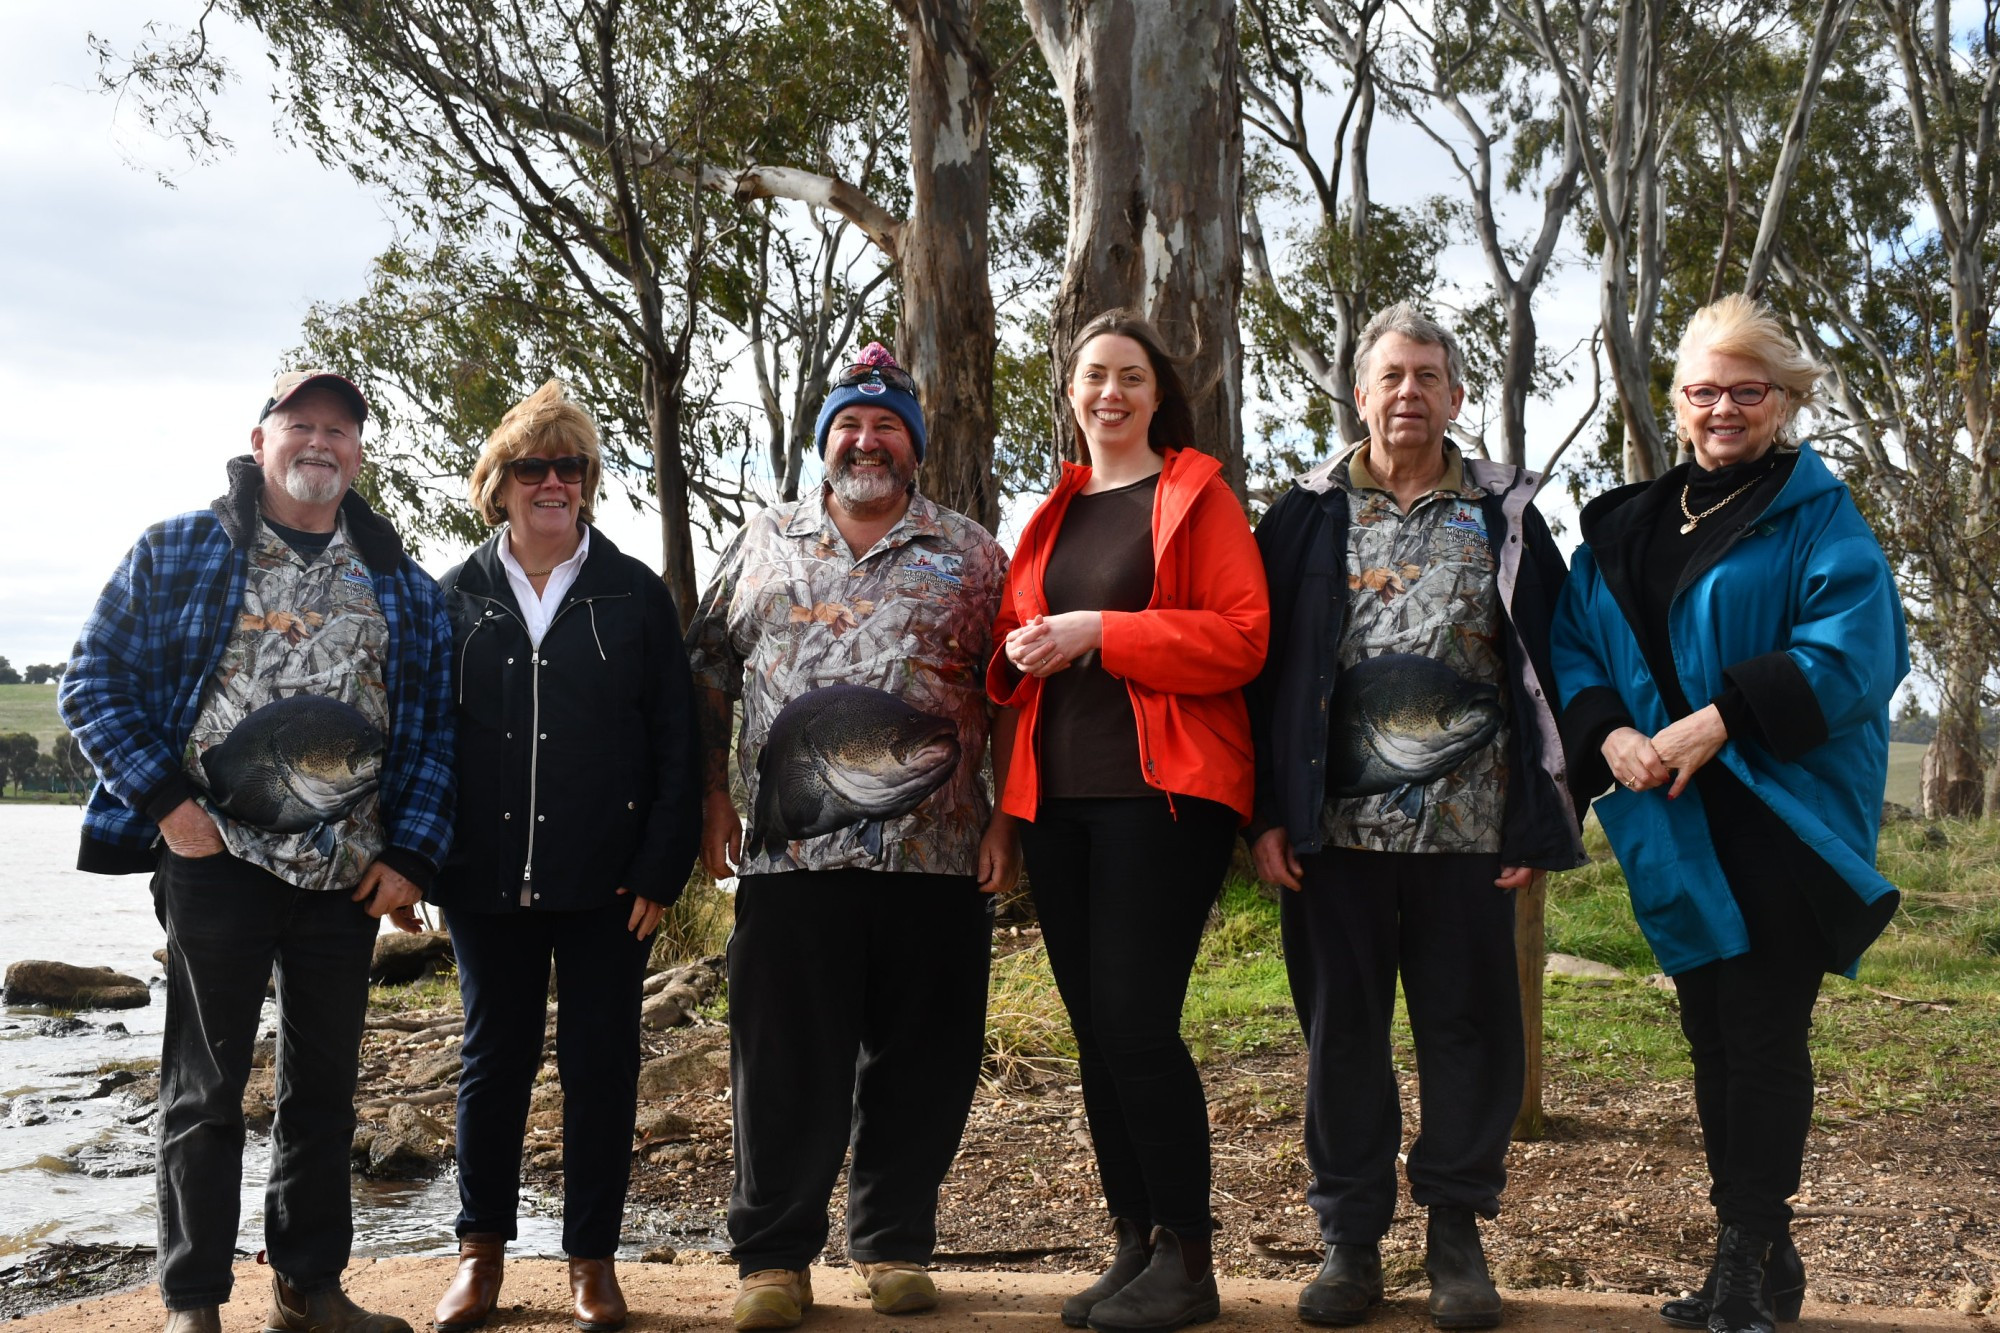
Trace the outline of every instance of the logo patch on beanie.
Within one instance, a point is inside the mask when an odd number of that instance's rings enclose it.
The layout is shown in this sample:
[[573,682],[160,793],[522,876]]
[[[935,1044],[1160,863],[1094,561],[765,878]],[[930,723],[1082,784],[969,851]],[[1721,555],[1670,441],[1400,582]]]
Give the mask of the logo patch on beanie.
[[864,382],[855,386],[863,395],[878,396],[887,392],[887,386],[878,379]]

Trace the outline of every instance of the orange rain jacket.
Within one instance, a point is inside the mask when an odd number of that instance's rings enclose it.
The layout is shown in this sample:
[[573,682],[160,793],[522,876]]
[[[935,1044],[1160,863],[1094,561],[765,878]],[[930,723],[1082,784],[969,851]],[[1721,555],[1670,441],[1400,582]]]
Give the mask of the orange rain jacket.
[[[1270,615],[1263,563],[1244,514],[1214,458],[1194,450],[1167,451],[1153,510],[1154,593],[1146,611],[1103,613],[1101,665],[1125,681],[1135,712],[1145,782],[1163,792],[1204,798],[1228,805],[1247,821],[1252,810],[1254,779],[1249,721],[1240,688],[1257,676],[1266,656]],[[1015,671],[1004,655],[1005,634],[1048,610],[1043,588],[1046,566],[1070,500],[1089,481],[1091,469],[1066,462],[1058,485],[1026,523],[1007,579],[987,679],[988,694],[997,704],[1019,710],[1018,741],[1000,806],[1010,814],[1033,821],[1040,801],[1037,731],[1042,680]]]

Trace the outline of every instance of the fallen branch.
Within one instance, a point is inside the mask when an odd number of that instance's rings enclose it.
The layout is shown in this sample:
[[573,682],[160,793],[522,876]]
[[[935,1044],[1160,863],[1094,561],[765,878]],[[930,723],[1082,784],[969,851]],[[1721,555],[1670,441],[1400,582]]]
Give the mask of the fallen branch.
[[1863,988],[1871,993],[1900,1005],[1912,1005],[1925,1010],[1949,1011],[1956,1002],[1951,1000],[1928,1000],[1905,997],[1874,986],[1863,983]]

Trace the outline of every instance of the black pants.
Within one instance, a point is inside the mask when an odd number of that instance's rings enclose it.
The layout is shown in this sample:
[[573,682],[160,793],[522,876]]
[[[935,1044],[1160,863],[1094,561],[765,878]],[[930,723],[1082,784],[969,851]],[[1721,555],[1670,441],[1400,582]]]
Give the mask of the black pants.
[[226,1302],[232,1289],[245,1130],[242,1103],[268,983],[276,967],[278,1034],[271,1164],[265,1196],[265,1244],[271,1265],[296,1291],[311,1292],[337,1286],[352,1244],[348,1163],[355,1126],[354,1097],[372,951],[380,924],[344,891],[304,891],[228,854],[186,860],[168,852],[151,882],[157,914],[167,932],[167,992],[158,1117],[158,1264],[162,1301],[169,1310],[190,1310]]
[[971,877],[842,870],[742,876],[728,954],[735,1181],[727,1223],[740,1273],[807,1267],[825,1246],[831,1191],[850,1147],[847,1251],[853,1261],[927,1263],[935,1246],[938,1190],[959,1146],[983,1056],[993,906]]
[[1171,811],[1166,797],[1047,799],[1020,835],[1047,954],[1078,1043],[1085,1108],[1110,1214],[1191,1237],[1210,1235],[1210,1142],[1204,1093],[1196,1067],[1181,1037],[1181,1012],[1202,933],[1228,863],[1237,820],[1233,811],[1218,803],[1180,795]]
[[445,915],[456,955],[466,1023],[457,1107],[457,1158],[460,1201],[457,1234],[494,1233],[516,1238],[523,1147],[533,1081],[542,1061],[551,962],[558,992],[556,1053],[563,1098],[563,1247],[571,1257],[609,1258],[618,1247],[632,1154],[640,1048],[640,995],[651,941],[639,941],[628,928],[632,899],[627,896],[596,910],[489,913],[449,909]]
[[1314,1178],[1308,1194],[1327,1243],[1372,1244],[1385,1234],[1394,1215],[1402,1124],[1390,1035],[1399,970],[1417,1055],[1421,1122],[1406,1163],[1413,1201],[1420,1207],[1449,1204],[1496,1217],[1505,1180],[1504,1157],[1524,1086],[1524,1053],[1515,957],[1513,895],[1494,886],[1500,863],[1495,855],[1380,853],[1332,848],[1304,858],[1303,890],[1281,895],[1283,938],[1293,997],[1309,1049],[1305,1143]]
[[1683,1031],[1692,1047],[1697,1112],[1712,1181],[1710,1199],[1720,1221],[1774,1242],[1786,1236],[1792,1212],[1785,1200],[1798,1190],[1814,1099],[1814,1075],[1809,1049],[1811,1014],[1831,954],[1806,897],[1795,881],[1799,863],[1786,858],[1776,842],[1742,835],[1718,844],[1718,853],[1749,932],[1750,952],[1675,975]]

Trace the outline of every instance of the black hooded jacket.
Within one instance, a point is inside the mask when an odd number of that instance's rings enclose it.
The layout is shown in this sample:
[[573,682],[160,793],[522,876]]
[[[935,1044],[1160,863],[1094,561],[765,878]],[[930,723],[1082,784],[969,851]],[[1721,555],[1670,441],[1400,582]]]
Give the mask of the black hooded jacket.
[[452,910],[586,910],[607,906],[621,887],[663,905],[677,900],[699,847],[701,803],[693,694],[676,609],[661,578],[593,529],[584,565],[554,614],[538,651],[533,647],[499,555],[499,534],[441,579],[453,630],[453,695],[457,711],[459,801],[453,850],[429,897]]

